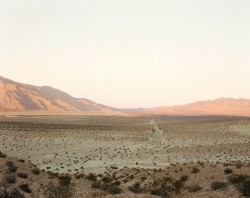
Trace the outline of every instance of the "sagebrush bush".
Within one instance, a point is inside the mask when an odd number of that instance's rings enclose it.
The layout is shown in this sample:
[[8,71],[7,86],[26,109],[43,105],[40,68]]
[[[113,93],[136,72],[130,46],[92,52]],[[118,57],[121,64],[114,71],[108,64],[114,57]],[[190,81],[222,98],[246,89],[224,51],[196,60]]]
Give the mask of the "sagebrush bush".
[[15,188],[13,189],[12,189],[9,191],[6,190],[8,189],[1,189],[0,192],[0,197],[3,198],[25,198],[25,196],[21,194],[19,190]]
[[224,189],[229,185],[225,182],[214,182],[211,184],[211,188],[214,190]]
[[18,174],[17,172],[17,175],[18,177],[27,179],[28,178],[28,174],[19,172]]
[[230,168],[226,168],[224,171],[225,174],[229,174],[233,173],[233,170]]
[[60,185],[65,186],[69,186],[71,184],[71,180],[72,180],[70,176],[66,175],[62,175],[64,176],[59,176],[59,181]]
[[248,181],[243,182],[239,189],[241,192],[243,196],[250,197],[250,180],[246,180]]
[[243,166],[241,162],[240,161],[235,163],[235,167],[238,169],[242,167]]
[[5,165],[10,166],[14,166],[14,163],[11,161],[9,161],[5,163],[7,164]]
[[36,168],[34,168],[33,170],[32,168],[32,173],[36,175],[39,175],[40,174],[40,170]]
[[12,172],[16,172],[17,170],[17,165],[16,167],[12,161],[8,161],[9,162],[6,162],[7,167],[8,165],[8,171]]
[[91,185],[92,188],[95,188],[100,189],[101,187],[101,182],[99,181],[94,181]]
[[141,183],[139,182],[135,182],[133,185],[128,187],[129,190],[135,193],[141,193],[142,191],[141,187]]
[[19,159],[18,161],[22,163],[26,162],[25,161],[24,159]]
[[23,184],[19,185],[19,188],[23,191],[27,193],[31,193],[32,192],[31,189],[30,189],[28,184]]
[[229,182],[236,186],[238,190],[242,193],[243,196],[250,197],[250,176],[246,175],[232,175],[228,178],[229,180]]
[[92,181],[96,181],[97,177],[94,173],[90,173],[86,176],[85,177],[85,178]]
[[6,154],[3,154],[0,150],[0,158],[6,158]]
[[12,165],[8,167],[8,170],[11,172],[16,172],[18,168],[14,165]]
[[229,179],[228,177],[230,183],[234,184],[235,185],[239,185],[250,179],[250,176],[246,175],[230,175]]
[[84,174],[76,174],[75,177],[76,179],[80,179],[84,178]]
[[102,181],[105,183],[109,183],[113,180],[109,177],[106,176],[102,178]]
[[191,171],[191,173],[199,173],[200,171],[200,169],[196,167],[193,167]]
[[5,176],[5,181],[10,184],[12,184],[16,182],[16,176],[13,174],[9,174]]
[[180,178],[180,181],[184,182],[188,180],[186,179],[190,178],[186,175],[182,175]]
[[23,194],[22,195],[18,189],[15,188],[13,189],[9,192],[9,197],[7,198],[25,198],[25,196]]
[[189,186],[188,189],[189,192],[197,192],[202,190],[202,186],[201,188],[200,186],[195,184],[196,185]]
[[118,187],[120,186],[115,185],[111,185],[108,191],[109,193],[114,194],[119,194],[122,190]]
[[176,180],[171,177],[166,177],[161,180],[155,181],[154,182],[151,188],[150,193],[153,195],[165,197],[167,197],[172,193],[178,194],[183,186],[184,185],[182,181],[180,180]]

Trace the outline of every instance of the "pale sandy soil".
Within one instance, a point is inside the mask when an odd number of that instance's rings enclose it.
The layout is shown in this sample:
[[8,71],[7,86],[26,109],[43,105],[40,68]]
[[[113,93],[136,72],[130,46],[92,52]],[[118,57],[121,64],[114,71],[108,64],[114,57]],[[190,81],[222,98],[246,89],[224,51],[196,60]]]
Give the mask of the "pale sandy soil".
[[[227,163],[232,163],[239,161],[246,164],[250,163],[250,120],[246,118],[235,118],[231,119],[227,118],[213,119],[209,118],[195,119],[159,117],[132,117],[110,116],[105,117],[101,116],[51,116],[21,117],[0,117],[0,151],[10,156],[20,159],[24,159],[31,162],[41,169],[47,171],[72,174],[79,173],[87,174],[91,172],[96,173],[103,173],[106,171],[112,171],[110,167],[117,167],[124,172],[124,167],[133,168],[141,168],[153,170],[157,168],[165,169],[171,165],[183,166],[184,163],[191,164],[199,162],[205,162],[206,164]],[[203,189],[210,188],[205,183],[211,175],[210,170],[214,175],[218,174],[212,170],[210,166],[206,166],[209,167],[195,181],[201,180],[200,184],[204,186]],[[209,197],[219,197],[217,192],[203,190],[192,197],[206,197],[205,195],[212,195]],[[228,197],[235,197],[239,196],[233,186],[228,188]],[[218,179],[224,179],[222,167],[218,171],[222,172]],[[185,194],[185,190],[181,196],[188,197],[190,193]],[[130,184],[125,184],[124,188]]]

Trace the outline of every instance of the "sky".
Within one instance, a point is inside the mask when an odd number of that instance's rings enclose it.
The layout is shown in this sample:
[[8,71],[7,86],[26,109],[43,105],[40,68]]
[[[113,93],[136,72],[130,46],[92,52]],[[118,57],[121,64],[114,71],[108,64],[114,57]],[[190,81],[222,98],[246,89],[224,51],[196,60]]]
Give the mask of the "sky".
[[191,102],[214,99],[222,97],[239,98],[250,98],[250,0],[125,0],[25,0],[0,0],[0,76],[6,77],[16,81],[39,86],[48,85],[64,91],[75,97],[90,99],[99,103],[119,108],[142,107],[150,107],[185,104]]

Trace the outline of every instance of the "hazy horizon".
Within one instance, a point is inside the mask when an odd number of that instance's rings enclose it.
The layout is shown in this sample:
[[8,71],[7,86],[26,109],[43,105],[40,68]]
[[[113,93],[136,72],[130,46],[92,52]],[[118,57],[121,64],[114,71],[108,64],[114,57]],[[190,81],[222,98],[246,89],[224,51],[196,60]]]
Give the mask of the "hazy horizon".
[[111,0],[104,1],[98,0],[72,1],[32,1],[2,0],[0,4],[0,16],[3,20],[0,27],[0,75],[15,81],[40,86],[51,86],[66,92],[77,98],[86,98],[107,105],[120,108],[169,106],[204,100],[214,99],[222,97],[237,98],[250,98],[250,93],[248,93],[250,69],[250,42],[249,38],[250,32],[250,1],[245,0],[237,1],[230,0],[208,1],[189,0],[153,1],[128,1],[124,2]]

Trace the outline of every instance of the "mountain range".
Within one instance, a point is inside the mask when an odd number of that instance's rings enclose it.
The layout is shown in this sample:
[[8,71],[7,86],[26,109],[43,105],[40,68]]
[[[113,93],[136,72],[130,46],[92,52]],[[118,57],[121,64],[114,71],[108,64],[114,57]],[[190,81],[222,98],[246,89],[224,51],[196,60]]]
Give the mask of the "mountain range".
[[130,109],[119,109],[100,104],[84,98],[75,98],[64,92],[48,86],[44,86],[40,87],[16,82],[14,81],[0,76],[0,112],[24,112],[28,111],[59,112],[64,113],[71,112],[98,112],[102,113],[104,112],[115,113],[119,112],[124,113],[141,114],[145,115],[149,114],[172,115],[227,115],[250,116],[250,99],[221,98],[214,100],[201,101],[184,105],[174,106],[167,106],[152,108]]
[[21,83],[16,82],[0,76],[0,111],[56,111],[60,112],[65,111],[113,111],[116,109],[100,104],[96,103],[90,100],[83,98],[75,98],[64,92],[48,86],[44,86],[40,87]]

